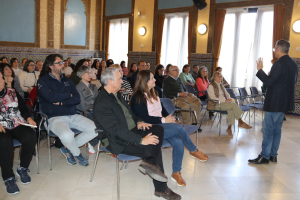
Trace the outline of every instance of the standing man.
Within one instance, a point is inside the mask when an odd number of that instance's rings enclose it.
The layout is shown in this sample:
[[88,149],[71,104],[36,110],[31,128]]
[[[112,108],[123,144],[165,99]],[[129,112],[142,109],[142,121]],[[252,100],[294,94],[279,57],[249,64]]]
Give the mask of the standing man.
[[192,76],[195,81],[196,81],[199,69],[199,66],[198,65],[194,65],[193,67]]
[[273,50],[276,58],[278,59],[273,65],[270,72],[269,77],[263,70],[263,61],[260,57],[257,62],[257,67],[258,71],[256,75],[266,86],[267,88],[266,96],[264,104],[265,117],[263,122],[263,126],[261,130],[263,134],[262,151],[256,159],[247,160],[251,163],[256,164],[268,164],[270,160],[272,162],[277,162],[277,153],[279,148],[281,136],[281,129],[284,117],[284,113],[288,111],[293,111],[295,108],[295,85],[297,80],[299,69],[297,64],[288,54],[290,47],[289,41],[285,40],[278,40]]

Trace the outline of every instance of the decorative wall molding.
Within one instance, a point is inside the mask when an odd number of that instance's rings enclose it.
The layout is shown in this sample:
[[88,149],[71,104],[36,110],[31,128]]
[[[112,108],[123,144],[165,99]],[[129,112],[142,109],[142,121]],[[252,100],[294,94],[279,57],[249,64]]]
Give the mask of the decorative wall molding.
[[61,31],[60,44],[60,48],[75,49],[89,49],[89,45],[90,39],[89,41],[90,35],[90,8],[91,0],[81,0],[83,3],[85,7],[86,21],[86,44],[85,46],[81,45],[70,45],[64,44],[64,17],[68,0],[61,0]]
[[207,49],[207,53],[214,53],[214,41],[213,43],[214,37],[215,16],[215,10],[218,9],[224,9],[242,7],[247,7],[271,5],[283,4],[286,5],[285,15],[284,19],[283,38],[284,39],[289,40],[291,21],[293,9],[294,0],[258,0],[244,1],[225,3],[215,3],[215,0],[211,0],[210,10],[209,27],[208,44]]
[[104,19],[106,21],[115,19],[128,18],[129,18],[133,15],[130,13],[126,14],[114,15],[109,16],[105,16]]
[[40,0],[35,0],[35,41],[34,43],[24,42],[18,42],[4,41],[0,41],[0,46],[4,46],[19,47],[40,47]]
[[47,47],[50,48],[54,48],[54,0],[48,0],[47,11],[47,16],[48,20],[47,25]]
[[101,32],[100,27],[102,18],[101,13],[102,7],[101,0],[96,0],[96,8],[95,25],[95,50],[100,50],[100,34]]

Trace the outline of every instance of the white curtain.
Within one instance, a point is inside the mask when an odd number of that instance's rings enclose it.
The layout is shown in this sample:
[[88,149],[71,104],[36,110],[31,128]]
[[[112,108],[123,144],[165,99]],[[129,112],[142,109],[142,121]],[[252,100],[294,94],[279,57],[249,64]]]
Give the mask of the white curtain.
[[128,17],[123,19],[111,20],[110,23],[109,38],[108,59],[113,59],[114,63],[119,64],[124,60],[127,64],[128,56],[127,58],[128,50],[128,37],[129,25],[129,21]]
[[165,66],[168,64],[178,65],[180,72],[184,65],[188,63],[188,33],[189,13],[180,13],[178,14],[169,14],[165,15],[164,25],[163,30],[162,47],[161,54],[161,63]]
[[260,90],[261,83],[256,76],[256,61],[259,57],[263,57],[264,61],[264,70],[266,71],[270,70],[271,64],[270,62],[272,58],[272,46],[273,24],[273,7],[265,7],[263,8],[259,8],[257,13],[250,13],[240,10],[228,11],[225,17],[222,42],[219,62],[219,66],[223,68],[222,73],[226,80],[230,83],[232,87],[244,87],[248,88],[251,86],[255,86]]

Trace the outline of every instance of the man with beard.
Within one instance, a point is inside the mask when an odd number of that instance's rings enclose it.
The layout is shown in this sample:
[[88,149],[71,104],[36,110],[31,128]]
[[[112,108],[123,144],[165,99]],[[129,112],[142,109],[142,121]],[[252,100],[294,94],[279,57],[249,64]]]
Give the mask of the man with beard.
[[[76,89],[76,88],[71,79],[65,77],[64,72],[64,66],[63,57],[58,54],[51,54],[46,57],[37,85],[38,89],[37,90],[41,110],[49,117],[49,129],[58,136],[64,146],[60,148],[61,151],[66,158],[68,164],[71,165],[78,163],[83,166],[87,166],[89,164],[87,159],[82,156],[78,148],[99,135],[95,133],[95,125],[93,121],[81,115],[76,114],[76,105],[80,103],[80,96]],[[74,139],[74,133],[71,128],[81,131],[81,133]]]

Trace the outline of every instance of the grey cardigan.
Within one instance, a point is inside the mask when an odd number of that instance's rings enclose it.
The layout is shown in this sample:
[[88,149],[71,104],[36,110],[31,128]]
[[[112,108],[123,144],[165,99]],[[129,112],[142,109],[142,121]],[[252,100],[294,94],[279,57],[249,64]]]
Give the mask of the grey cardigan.
[[14,82],[12,86],[19,94],[23,99],[24,97],[24,93],[20,85],[20,81],[18,76],[15,76],[13,82]]
[[98,90],[96,86],[93,84],[89,84],[88,88],[81,80],[76,86],[76,88],[78,92],[80,95],[80,100],[81,100],[80,104],[77,105],[77,108],[81,110],[88,110],[93,109],[94,100],[95,100],[98,94]]

